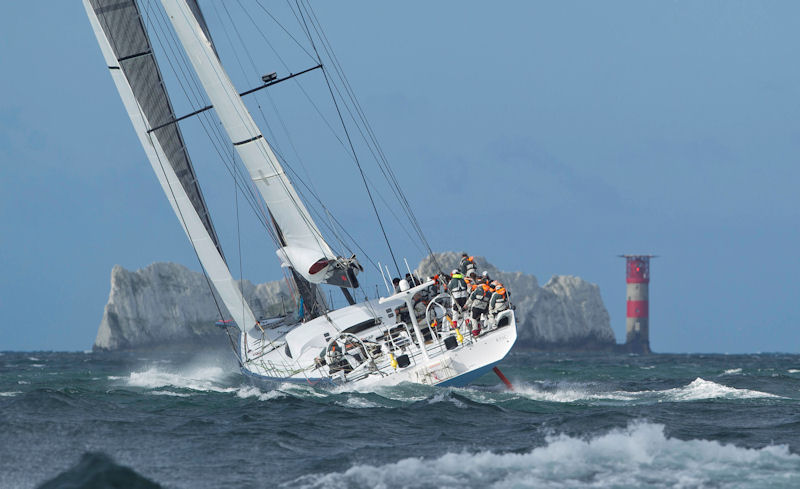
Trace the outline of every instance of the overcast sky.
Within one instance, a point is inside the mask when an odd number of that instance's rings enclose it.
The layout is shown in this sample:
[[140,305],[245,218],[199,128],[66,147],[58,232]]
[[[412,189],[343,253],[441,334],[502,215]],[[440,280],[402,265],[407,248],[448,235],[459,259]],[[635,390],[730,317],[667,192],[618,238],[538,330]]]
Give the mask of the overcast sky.
[[[654,253],[650,295],[651,345],[654,352],[800,352],[800,3],[793,1],[314,2],[321,22],[435,251],[461,250],[484,256],[503,270],[531,273],[543,284],[554,274],[576,275],[599,285],[618,341],[624,341],[625,283],[621,253]],[[114,263],[133,270],[157,261],[175,261],[199,271],[199,265],[151,171],[107,70],[80,1],[5,2],[0,8],[0,350],[85,350],[91,348],[109,291],[110,271]],[[372,257],[387,263],[387,253],[354,167],[322,125],[311,122],[310,108],[289,106],[291,86],[272,91],[303,162],[298,165]],[[237,256],[231,181],[213,165],[212,158],[192,153],[229,256]],[[240,274],[255,282],[282,278],[271,244],[253,227],[242,233],[244,271]],[[269,50],[257,35],[251,44],[258,67],[284,75],[287,70],[267,55]],[[240,74],[237,62],[227,50],[221,55],[241,91],[259,83]],[[390,227],[399,251],[412,265],[423,257],[417,247],[399,242],[402,232]],[[212,31],[221,45],[229,33],[213,32],[220,6],[201,1]],[[311,66],[301,55],[288,63],[290,72]],[[278,29],[264,21],[264,29],[282,46]],[[303,83],[321,83],[318,73],[305,76]]]

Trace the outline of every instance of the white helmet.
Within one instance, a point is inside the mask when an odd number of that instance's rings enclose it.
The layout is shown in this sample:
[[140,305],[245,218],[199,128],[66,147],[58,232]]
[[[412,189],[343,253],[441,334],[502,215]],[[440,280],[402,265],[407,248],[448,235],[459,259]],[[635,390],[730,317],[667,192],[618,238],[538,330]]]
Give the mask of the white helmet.
[[488,277],[488,271],[483,271],[482,274],[483,277]]
[[455,269],[453,269],[451,273],[453,275],[459,273],[459,270]]

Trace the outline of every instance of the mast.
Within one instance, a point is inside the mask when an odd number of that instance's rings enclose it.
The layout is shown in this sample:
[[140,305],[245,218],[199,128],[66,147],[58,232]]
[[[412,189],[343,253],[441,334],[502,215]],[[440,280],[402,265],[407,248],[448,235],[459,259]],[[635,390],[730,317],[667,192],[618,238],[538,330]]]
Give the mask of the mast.
[[255,123],[215,53],[209,37],[185,0],[161,0],[164,8],[193,67],[230,139],[272,215],[284,238],[284,244],[276,251],[284,266],[292,268],[302,277],[313,284],[324,283],[347,287],[358,287],[355,275],[362,269],[354,257],[348,258],[337,257],[323,237],[261,132]]
[[133,0],[84,0],[84,6],[110,72],[142,146],[174,211],[191,242],[208,277],[239,328],[245,331],[255,323],[255,317],[243,297],[226,264],[206,206],[195,178],[194,171],[183,144],[183,138],[176,124],[150,132],[151,128],[175,117],[136,4]]

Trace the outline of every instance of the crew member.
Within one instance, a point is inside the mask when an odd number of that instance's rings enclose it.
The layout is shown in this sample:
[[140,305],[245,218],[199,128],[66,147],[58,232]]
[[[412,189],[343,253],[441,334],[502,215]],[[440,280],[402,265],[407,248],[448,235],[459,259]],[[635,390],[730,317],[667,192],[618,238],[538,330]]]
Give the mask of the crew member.
[[468,256],[467,253],[462,253],[462,257],[459,263],[459,268],[462,274],[467,277],[471,276],[471,273],[476,273],[476,267],[473,256]]
[[493,280],[490,286],[493,290],[497,290],[497,289],[501,288],[505,290],[506,301],[509,303],[509,307],[511,307],[510,304],[510,293],[499,280]]
[[479,282],[476,274],[474,270],[471,273],[464,277],[464,278],[469,288],[470,292],[474,291]]
[[452,272],[452,277],[448,285],[448,289],[454,300],[462,311],[469,295],[469,290],[463,276],[459,271],[454,269]]
[[490,299],[489,306],[489,316],[494,323],[494,318],[500,313],[508,309],[509,309],[509,303],[508,296],[504,287],[500,283],[496,283],[495,289]]
[[480,284],[475,289],[470,296],[468,301],[474,323],[472,331],[473,336],[479,336],[481,329],[481,323],[480,325],[481,316],[486,314],[488,308],[491,295],[489,291],[489,286],[485,284]]

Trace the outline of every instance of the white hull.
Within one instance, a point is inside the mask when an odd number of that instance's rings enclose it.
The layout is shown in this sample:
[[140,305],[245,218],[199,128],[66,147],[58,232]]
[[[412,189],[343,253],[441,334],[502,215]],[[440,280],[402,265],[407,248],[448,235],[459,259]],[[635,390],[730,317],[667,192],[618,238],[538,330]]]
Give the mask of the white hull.
[[[398,321],[394,311],[428,283],[390,298],[358,304],[334,311],[308,322],[258,330],[242,334],[240,353],[243,373],[254,379],[295,382],[333,386],[347,385],[359,388],[393,385],[405,382],[433,385],[465,385],[485,373],[507,355],[517,338],[515,318],[512,310],[505,311],[476,337],[471,334],[472,324],[462,319],[457,321],[459,333],[447,322],[439,320],[433,328],[426,326],[427,320],[412,320],[413,325]],[[347,352],[335,364],[326,352],[337,341]],[[439,307],[440,317],[451,311]],[[434,317],[429,306],[426,319]]]

